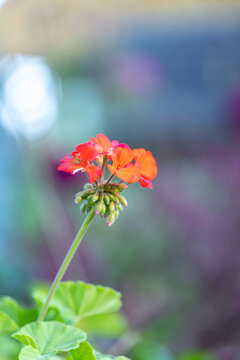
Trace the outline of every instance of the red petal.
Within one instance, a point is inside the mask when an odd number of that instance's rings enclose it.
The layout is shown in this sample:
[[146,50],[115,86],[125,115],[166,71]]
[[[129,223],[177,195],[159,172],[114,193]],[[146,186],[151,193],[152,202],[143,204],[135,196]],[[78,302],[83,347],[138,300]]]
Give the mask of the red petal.
[[151,180],[153,180],[157,175],[157,171],[158,173],[156,162],[151,153],[152,152],[147,151],[146,153],[142,155],[142,160],[140,161],[142,168],[142,175],[143,175]]
[[140,185],[144,188],[149,187],[147,188],[153,189],[152,182],[148,179],[142,176],[141,176],[139,180]]
[[86,168],[86,172],[88,173],[89,177],[89,183],[95,182],[100,177],[102,173],[102,169],[99,167],[95,165],[90,165],[90,166]]
[[60,171],[64,171],[68,173],[74,174],[74,173],[83,169],[82,164],[72,156],[70,155],[72,154],[68,154],[68,155],[64,157],[64,158],[60,160],[61,164],[58,166],[57,170]]
[[157,171],[158,173],[156,162],[150,151],[146,151],[146,150],[142,148],[140,149],[134,149],[133,152],[135,162],[139,162],[141,164],[142,170],[142,175],[147,178],[151,180],[153,180],[157,175]]
[[83,166],[87,166],[89,161],[94,160],[98,154],[97,149],[90,143],[92,142],[86,142],[88,143],[81,144],[77,146],[75,151],[71,154],[74,156],[78,157],[82,160],[83,164]]
[[116,172],[116,170],[114,166],[110,164],[107,165],[107,166],[109,170],[112,174],[115,174]]
[[112,146],[114,150],[116,147],[126,148],[124,147],[129,148],[129,146],[128,145],[124,143],[120,143],[116,140],[113,140],[112,142]]
[[116,176],[122,180],[128,183],[134,183],[138,181],[140,177],[141,173],[141,168],[140,168],[137,166],[133,165],[116,171]]
[[104,151],[108,151],[112,146],[112,144],[108,137],[106,135],[102,134],[97,134],[97,139],[99,143],[102,147]]
[[115,151],[116,153],[116,159],[113,160],[113,163],[116,163],[117,161],[117,168],[119,169],[123,168],[129,164],[130,164],[133,159],[133,154],[131,149],[127,147],[117,147]]
[[92,137],[91,136],[91,140],[96,144],[97,149],[99,153],[108,153],[109,149],[112,147],[112,143],[111,142],[106,135],[102,134],[97,134],[96,138]]

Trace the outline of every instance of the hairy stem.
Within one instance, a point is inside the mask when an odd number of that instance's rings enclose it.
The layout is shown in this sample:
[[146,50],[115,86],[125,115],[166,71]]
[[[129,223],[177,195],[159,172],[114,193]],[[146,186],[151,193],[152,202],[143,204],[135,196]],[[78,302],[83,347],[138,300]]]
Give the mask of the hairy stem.
[[105,155],[103,159],[102,169],[102,173],[100,179],[100,184],[102,184],[104,179],[104,177],[106,166],[108,159]]
[[113,174],[112,174],[104,185],[104,187],[106,187],[115,175]]
[[93,207],[86,217],[74,240],[63,261],[50,288],[46,299],[44,304],[43,305],[38,318],[38,321],[43,321],[47,312],[48,308],[53,297],[71,261],[77,249],[87,230],[92,221],[95,214],[95,210],[94,207]]

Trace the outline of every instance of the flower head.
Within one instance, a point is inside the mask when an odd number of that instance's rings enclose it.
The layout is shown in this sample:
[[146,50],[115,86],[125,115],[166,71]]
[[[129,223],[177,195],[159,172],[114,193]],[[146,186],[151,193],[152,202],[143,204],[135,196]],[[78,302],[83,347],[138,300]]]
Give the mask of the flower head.
[[[75,150],[62,159],[60,164],[58,170],[74,174],[79,171],[86,172],[89,177],[89,184],[86,184],[85,189],[75,196],[75,203],[81,203],[81,212],[89,211],[94,207],[95,213],[107,218],[107,225],[111,226],[118,217],[120,211],[122,211],[122,205],[128,206],[127,201],[120,193],[128,187],[128,184],[139,182],[142,187],[147,187],[152,189],[152,180],[157,176],[157,167],[156,162],[151,152],[142,148],[131,150],[128,144],[120,143],[116,140],[110,141],[108,137],[99,133],[96,137],[92,137],[88,142],[78,145]],[[106,165],[111,175],[106,181],[104,178]],[[119,178],[120,182],[112,182],[114,176]]]

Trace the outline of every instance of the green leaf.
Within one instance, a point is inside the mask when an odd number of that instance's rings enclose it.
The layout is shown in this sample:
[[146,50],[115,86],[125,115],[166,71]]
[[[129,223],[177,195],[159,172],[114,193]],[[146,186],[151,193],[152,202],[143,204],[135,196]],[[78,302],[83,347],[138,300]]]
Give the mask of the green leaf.
[[77,325],[79,327],[90,335],[95,336],[99,336],[115,338],[121,336],[128,328],[127,321],[122,313],[107,313],[93,316],[80,320]]
[[18,355],[20,351],[21,347],[21,345],[19,342],[12,338],[8,336],[1,336],[0,339],[0,355],[1,355],[0,359],[3,360],[14,360],[18,359]]
[[[64,321],[69,324],[74,324],[77,326],[81,319],[100,314],[108,313],[116,311],[121,307],[121,294],[110,288],[106,287],[89,284],[82,282],[73,282],[69,281],[67,282],[62,282],[59,286],[51,302],[51,306],[59,309]],[[40,306],[45,299],[47,294],[47,290],[43,288],[35,288],[33,291],[33,296]]]
[[72,350],[70,353],[71,355],[71,359],[76,360],[80,360],[78,359],[85,360],[96,360],[96,358],[93,353],[94,351],[94,350],[88,342],[82,342],[79,347],[78,349]]
[[[21,342],[28,347],[24,353],[33,351],[28,345],[38,351],[41,356],[45,355],[45,358],[53,356],[60,351],[68,351],[74,349],[78,347],[80,343],[86,339],[86,334],[82,331],[78,329],[66,325],[59,322],[51,321],[53,322],[36,322],[26,325],[12,336],[17,339]],[[33,356],[36,356],[36,350]]]
[[59,360],[63,359],[58,356],[49,356],[44,355],[42,356],[39,352],[39,351],[30,346],[25,346],[21,351],[19,355],[19,360]]
[[34,321],[37,317],[37,310],[35,309],[26,309],[22,307],[13,299],[9,297],[3,297],[0,301],[0,335],[9,334],[15,331],[20,327],[26,324],[26,323]]
[[[82,342],[78,348],[74,350],[70,351],[71,356],[72,360],[129,360],[129,359],[123,356],[119,356],[115,357],[110,355],[104,355],[100,353],[95,351],[88,342]],[[67,359],[70,360],[70,359],[71,358]]]
[[18,327],[16,323],[6,314],[1,311],[0,312],[0,336],[10,334],[18,329]]
[[32,360],[53,359],[53,357],[46,357],[44,354],[43,356],[39,353],[40,352],[31,346],[25,346],[21,351],[19,355],[19,360]]

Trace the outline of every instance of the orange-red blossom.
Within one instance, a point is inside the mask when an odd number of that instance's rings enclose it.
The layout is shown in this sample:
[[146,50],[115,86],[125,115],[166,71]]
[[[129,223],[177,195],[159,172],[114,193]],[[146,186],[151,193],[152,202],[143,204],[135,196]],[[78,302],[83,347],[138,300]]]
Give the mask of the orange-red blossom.
[[116,176],[122,181],[128,183],[135,183],[139,181],[140,185],[152,189],[152,180],[157,176],[157,167],[156,162],[150,151],[146,151],[144,148],[131,150],[127,144],[120,143],[116,140],[110,141],[107,136],[99,133],[96,137],[83,144],[78,145],[74,151],[61,160],[61,164],[58,166],[58,170],[64,171],[73,174],[79,171],[87,172],[90,183],[97,181],[101,176],[104,169],[103,164],[107,162],[107,166],[111,174],[111,177]]
[[102,173],[102,169],[91,162],[97,157],[98,153],[95,147],[90,142],[86,142],[88,143],[81,144],[76,147],[76,150],[69,154],[60,161],[62,163],[58,167],[58,171],[64,171],[73,174],[77,173],[79,171],[87,172],[89,176],[89,182],[91,183],[95,181],[100,177]]

